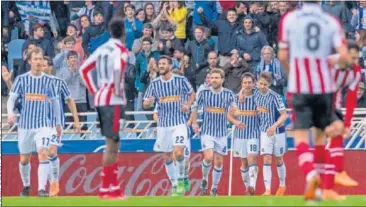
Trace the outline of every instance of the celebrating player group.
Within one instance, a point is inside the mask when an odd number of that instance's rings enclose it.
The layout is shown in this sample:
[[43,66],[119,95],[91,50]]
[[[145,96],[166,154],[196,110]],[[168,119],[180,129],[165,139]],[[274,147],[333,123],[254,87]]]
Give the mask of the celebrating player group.
[[[254,195],[256,191],[258,172],[257,156],[262,155],[265,192],[259,192],[266,196],[271,195],[272,166],[272,158],[274,158],[280,182],[275,195],[280,196],[284,195],[286,190],[286,167],[283,157],[287,150],[285,130],[285,122],[288,117],[285,105],[280,95],[270,89],[273,74],[263,71],[256,80],[254,75],[248,72],[241,77],[242,83],[240,92],[236,94],[222,86],[226,78],[224,71],[218,68],[210,70],[205,83],[196,94],[187,78],[174,72],[172,58],[162,55],[157,63],[160,76],[150,82],[144,97],[143,108],[155,108],[154,117],[157,123],[157,139],[154,146],[154,151],[164,153],[164,161],[167,175],[171,182],[173,196],[183,195],[190,190],[189,173],[190,139],[199,134],[203,155],[202,166],[201,195],[218,196],[221,177],[224,170],[224,158],[228,153],[228,122],[233,125],[233,145],[231,151],[233,156],[241,159],[240,173],[248,195]],[[323,11],[317,3],[310,2],[304,4],[302,8],[289,12],[283,16],[279,26],[279,58],[288,75],[288,104],[292,109],[292,118],[298,162],[305,176],[307,184],[304,195],[306,200],[344,200],[345,196],[340,195],[333,190],[335,184],[351,187],[359,185],[343,170],[343,137],[349,137],[351,121],[356,103],[357,86],[361,78],[361,70],[357,64],[359,53],[359,47],[351,41],[346,44],[341,26],[338,20]],[[39,161],[38,174],[38,194],[43,197],[48,196],[45,188],[50,170],[51,180],[50,196],[56,196],[59,191],[59,162],[57,152],[64,124],[62,104],[65,100],[74,116],[76,132],[80,132],[80,126],[74,102],[67,87],[63,81],[50,75],[52,67],[48,59],[39,48],[30,52],[29,60],[31,71],[16,78],[12,88],[7,106],[10,124],[17,122],[13,109],[18,98],[22,106],[18,123],[18,143],[20,154],[19,168],[24,187],[20,195],[28,196],[30,191],[30,154],[35,142]],[[80,75],[90,93],[95,95],[95,103],[100,123],[102,135],[106,137],[106,149],[103,156],[103,167],[99,192],[99,198],[116,199],[125,199],[117,179],[118,165],[118,151],[120,147],[119,129],[124,127],[126,97],[124,89],[124,76],[128,53],[122,42],[124,35],[124,20],[113,18],[109,23],[110,40],[98,48],[85,62],[80,69]],[[346,118],[338,111],[340,92],[348,86]],[[315,152],[310,151],[308,141],[310,129],[314,129],[315,139]],[[98,83],[94,82],[92,70],[96,70]],[[210,186],[208,178],[213,164],[212,179]],[[325,147],[327,137],[331,139]],[[203,119],[202,123],[198,123],[198,119]],[[336,54],[330,54],[334,50]]]

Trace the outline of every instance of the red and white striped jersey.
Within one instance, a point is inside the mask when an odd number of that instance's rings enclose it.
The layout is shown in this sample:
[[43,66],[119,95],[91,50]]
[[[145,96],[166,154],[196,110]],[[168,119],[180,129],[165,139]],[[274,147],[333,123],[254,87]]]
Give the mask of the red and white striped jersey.
[[[124,78],[128,55],[128,50],[125,48],[120,40],[111,38],[109,41],[99,47],[83,64],[80,69],[80,74],[86,85],[90,93],[95,95],[94,100],[95,106],[124,105],[126,104],[126,100],[124,88]],[[96,84],[93,78],[93,72],[96,68],[97,81],[98,83]]]
[[288,90],[290,93],[305,94],[321,94],[334,93],[336,89],[332,75],[331,67],[327,59],[331,53],[333,48],[337,48],[345,44],[344,34],[339,20],[322,10],[320,5],[312,3],[305,3],[301,9],[297,9],[287,13],[281,19],[279,27],[279,47],[282,49],[289,49],[290,63],[290,68],[288,84]]
[[347,91],[346,100],[345,104],[346,108],[345,120],[344,120],[346,128],[350,126],[354,110],[356,108],[357,104],[357,89],[358,85],[361,80],[361,70],[360,66],[356,65],[352,66],[354,67],[345,70],[341,70],[339,67],[335,66],[334,71],[334,77],[337,89],[337,91],[335,103],[335,107],[339,110],[342,106],[342,102],[343,98],[342,94],[342,90],[347,87]]

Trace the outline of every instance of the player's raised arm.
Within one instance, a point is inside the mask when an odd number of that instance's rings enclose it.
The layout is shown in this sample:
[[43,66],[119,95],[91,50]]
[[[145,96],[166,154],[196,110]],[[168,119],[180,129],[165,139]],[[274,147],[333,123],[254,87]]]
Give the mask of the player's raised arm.
[[98,90],[98,88],[96,84],[93,79],[92,75],[92,71],[96,68],[96,57],[98,56],[94,55],[97,53],[93,53],[82,65],[80,68],[79,72],[82,79],[86,86],[88,90],[91,94],[95,94]]
[[351,125],[351,121],[353,116],[354,110],[356,108],[357,104],[357,95],[358,85],[361,80],[361,68],[359,66],[355,66],[353,67],[357,67],[357,71],[360,71],[360,72],[356,74],[355,80],[348,88],[346,97],[346,101],[345,106],[346,104],[346,110],[344,122],[346,129],[349,129]]
[[344,64],[349,65],[353,62],[352,61],[346,42],[344,34],[344,31],[341,24],[337,18],[333,17],[335,21],[332,22],[331,26],[333,26],[334,30],[333,29],[334,32],[332,38],[333,45],[336,51],[339,55],[339,61]]
[[290,24],[288,23],[291,21],[291,17],[289,17],[290,12],[284,15],[283,15],[279,23],[279,44],[278,59],[279,59],[284,70],[286,74],[287,76],[289,72],[289,47],[288,32]]
[[129,51],[124,48],[121,48],[121,51],[116,50],[115,55],[117,57],[121,57],[119,58],[115,58],[114,61],[114,71],[113,69],[114,76],[113,74],[115,89],[115,94],[118,96],[124,96],[124,91],[122,90],[124,83],[124,79],[125,69],[127,64],[128,52]]

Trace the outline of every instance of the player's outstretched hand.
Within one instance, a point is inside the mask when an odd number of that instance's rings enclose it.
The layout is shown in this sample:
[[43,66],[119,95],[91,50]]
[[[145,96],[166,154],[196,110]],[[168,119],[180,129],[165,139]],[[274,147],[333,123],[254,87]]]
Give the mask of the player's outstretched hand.
[[56,126],[56,136],[59,137],[60,137],[62,132],[62,128],[60,124]]
[[13,126],[15,122],[16,118],[16,116],[14,115],[9,115],[8,118],[8,124],[11,126]]
[[153,96],[150,96],[146,101],[146,102],[148,105],[152,105],[154,103],[155,99]]
[[276,128],[275,126],[270,126],[272,127],[268,128],[267,133],[268,136],[273,136],[275,132]]
[[245,123],[240,122],[242,121],[236,120],[234,123],[234,124],[237,128],[242,130],[246,128],[247,127],[243,124]]
[[200,130],[199,127],[198,123],[193,123],[192,126],[193,130],[195,133],[199,133]]

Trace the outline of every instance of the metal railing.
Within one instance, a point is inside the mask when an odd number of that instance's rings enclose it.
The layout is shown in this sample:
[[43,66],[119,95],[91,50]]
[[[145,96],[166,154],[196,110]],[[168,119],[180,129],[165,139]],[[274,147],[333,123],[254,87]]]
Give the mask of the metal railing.
[[[129,120],[124,123],[124,126],[134,126],[131,128],[124,128],[120,130],[120,132],[122,139],[152,139],[156,138],[156,128],[152,127],[155,122],[152,120]],[[354,148],[361,148],[362,143],[366,141],[366,108],[360,108],[355,110],[354,115],[351,126],[351,136],[349,141],[345,147],[349,149],[360,136],[361,138]],[[63,132],[63,140],[73,140],[86,139],[90,140],[103,138],[100,134],[100,129],[96,126],[100,123],[97,121],[89,121],[85,122],[80,122],[81,127],[86,126],[88,130],[83,130],[81,134],[76,134],[72,127],[74,122],[66,122],[66,126]],[[1,130],[2,128],[1,139],[3,141],[13,141],[17,140],[17,129],[16,125],[10,127],[10,126],[7,122],[7,114],[2,114]],[[151,111],[127,111],[126,115],[151,115],[154,113]],[[96,120],[97,112],[88,112],[86,113],[79,113],[79,115],[84,116],[94,117]],[[292,132],[292,128],[287,126],[286,130],[287,136],[291,136]],[[71,113],[66,113],[65,116],[72,116]],[[232,128],[229,128],[229,132],[228,137],[230,135]],[[343,108],[342,110],[343,114],[345,111]],[[197,120],[200,122],[203,120]]]

